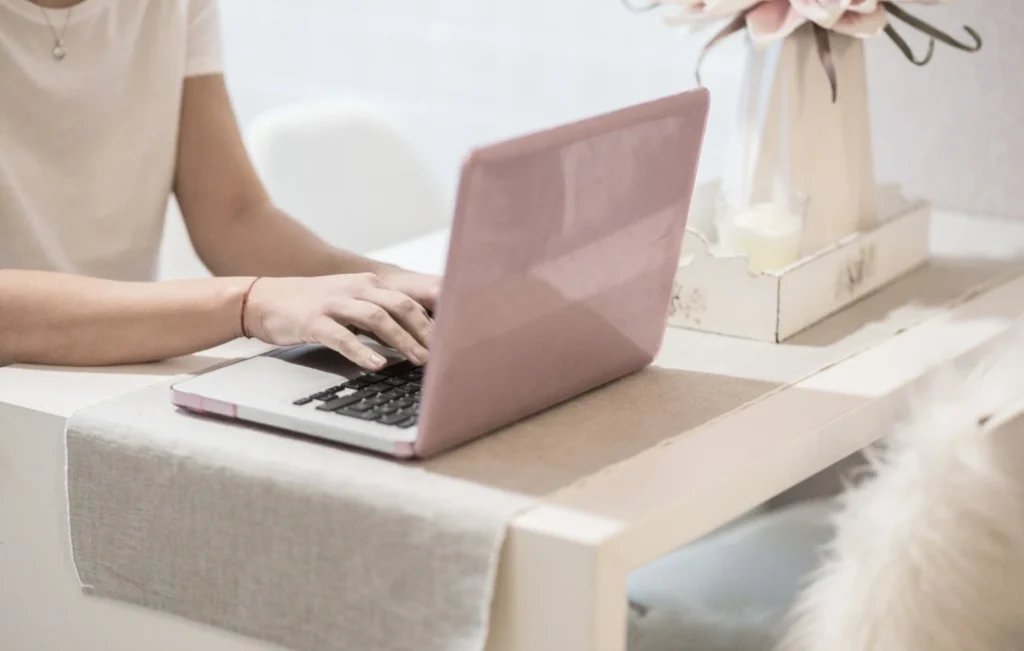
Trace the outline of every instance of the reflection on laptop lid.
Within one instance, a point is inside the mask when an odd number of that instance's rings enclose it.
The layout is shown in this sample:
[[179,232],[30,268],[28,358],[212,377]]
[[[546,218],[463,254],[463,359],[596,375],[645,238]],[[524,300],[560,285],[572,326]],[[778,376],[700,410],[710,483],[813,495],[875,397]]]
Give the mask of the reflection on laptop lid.
[[426,456],[541,410],[650,364],[661,345],[709,107],[707,92],[700,90],[629,108],[476,151],[464,166],[430,365],[415,450]]

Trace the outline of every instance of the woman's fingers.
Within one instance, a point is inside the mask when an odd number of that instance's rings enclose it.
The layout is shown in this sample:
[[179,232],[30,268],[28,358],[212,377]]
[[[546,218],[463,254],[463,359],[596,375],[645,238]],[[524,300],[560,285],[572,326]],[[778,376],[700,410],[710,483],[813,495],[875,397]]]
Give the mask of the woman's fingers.
[[369,370],[378,370],[384,367],[386,363],[386,359],[361,342],[357,336],[332,318],[324,316],[315,323],[312,328],[312,334],[316,341],[334,350],[363,368]]
[[365,300],[348,300],[342,302],[332,310],[330,315],[341,322],[371,333],[380,341],[396,350],[413,362],[421,365],[427,362],[428,354],[426,348],[392,316],[388,309],[376,303]]
[[386,309],[391,316],[424,347],[428,347],[430,334],[433,324],[424,307],[414,299],[400,292],[385,288],[376,288],[368,290],[359,297],[363,300],[380,306]]

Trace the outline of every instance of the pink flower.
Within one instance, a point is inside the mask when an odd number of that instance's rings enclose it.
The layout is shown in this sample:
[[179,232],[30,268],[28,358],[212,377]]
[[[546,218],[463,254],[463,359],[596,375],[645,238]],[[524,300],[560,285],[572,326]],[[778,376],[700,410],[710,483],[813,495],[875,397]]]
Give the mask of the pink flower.
[[754,5],[746,15],[747,26],[756,44],[768,43],[788,36],[800,26],[810,21],[824,28],[848,35],[863,38],[875,36],[881,33],[888,23],[888,14],[876,0],[790,0],[767,0]]
[[[810,22],[838,33],[860,38],[867,38],[879,35],[888,26],[889,16],[880,0],[663,0],[663,4],[680,7],[680,12],[669,21],[676,24],[691,24],[717,20],[740,13],[745,15],[747,27],[755,43],[761,45],[773,42],[789,36],[798,28]],[[897,2],[914,2],[926,4],[948,3],[954,0],[893,0]]]

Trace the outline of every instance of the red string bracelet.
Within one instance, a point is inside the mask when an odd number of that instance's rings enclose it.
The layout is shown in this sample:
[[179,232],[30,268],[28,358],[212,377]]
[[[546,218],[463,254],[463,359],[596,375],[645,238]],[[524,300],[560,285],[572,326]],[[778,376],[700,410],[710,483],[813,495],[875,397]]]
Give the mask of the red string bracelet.
[[248,331],[246,323],[246,310],[252,290],[255,285],[262,277],[255,277],[252,281],[244,293],[241,305],[240,319],[241,331],[243,336],[248,339],[252,338]]

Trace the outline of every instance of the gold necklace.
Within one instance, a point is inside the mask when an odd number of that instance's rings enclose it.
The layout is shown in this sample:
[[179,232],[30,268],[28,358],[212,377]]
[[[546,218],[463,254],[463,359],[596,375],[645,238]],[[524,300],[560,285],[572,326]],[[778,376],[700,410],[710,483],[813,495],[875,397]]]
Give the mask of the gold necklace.
[[68,7],[62,30],[58,33],[51,22],[47,11],[43,6],[36,4],[45,21],[53,37],[54,41],[52,52],[52,56],[58,63],[63,61],[66,57],[68,53],[65,44],[64,38],[69,25],[74,6]]

